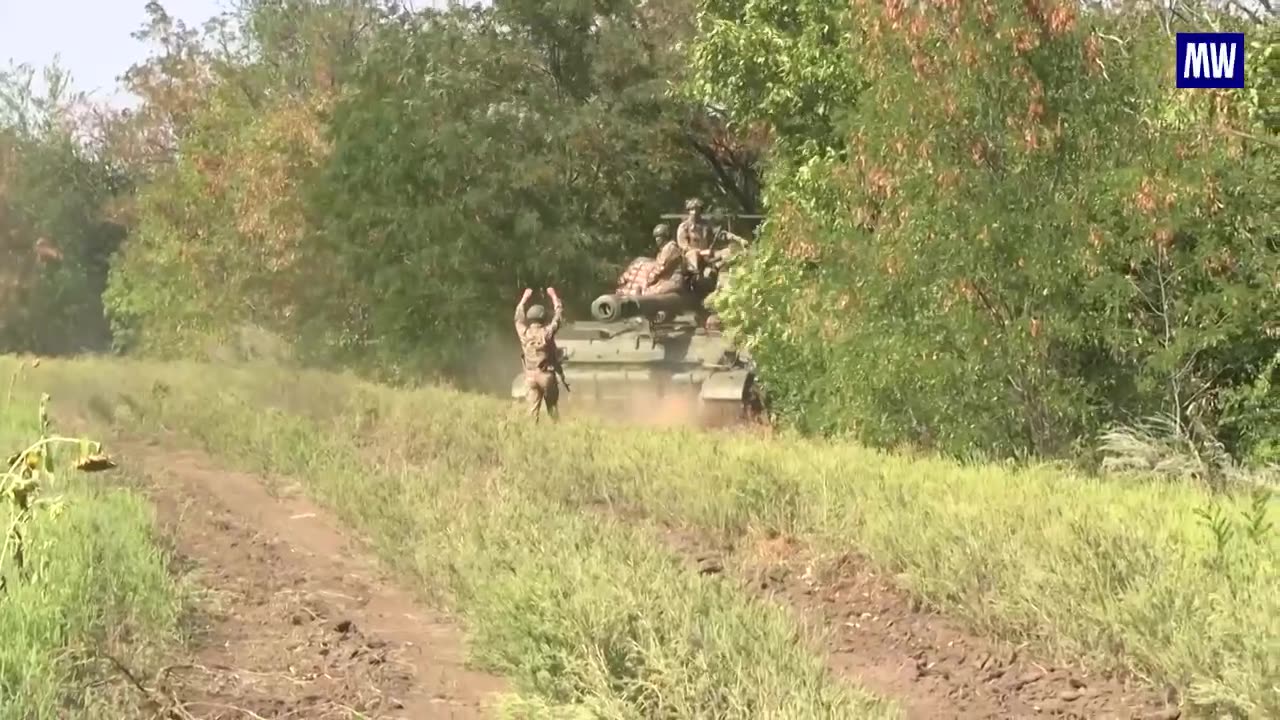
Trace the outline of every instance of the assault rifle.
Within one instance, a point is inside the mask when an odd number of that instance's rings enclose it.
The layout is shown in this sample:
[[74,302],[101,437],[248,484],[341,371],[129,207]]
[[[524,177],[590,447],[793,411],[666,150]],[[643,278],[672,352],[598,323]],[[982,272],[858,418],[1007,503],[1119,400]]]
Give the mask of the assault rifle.
[[571,393],[571,389],[564,372],[561,353],[558,347],[555,347],[555,356],[553,362],[553,371],[556,376],[558,376],[566,391]]

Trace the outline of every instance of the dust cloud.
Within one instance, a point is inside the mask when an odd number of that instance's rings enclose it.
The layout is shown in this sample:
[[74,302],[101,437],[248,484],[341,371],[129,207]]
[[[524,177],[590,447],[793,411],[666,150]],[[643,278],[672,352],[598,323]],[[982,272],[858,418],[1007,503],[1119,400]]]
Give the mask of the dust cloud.
[[655,393],[653,388],[641,385],[627,389],[624,397],[619,400],[613,408],[599,410],[610,420],[623,424],[653,427],[696,427],[700,425],[701,412],[698,397],[690,393],[659,395]]
[[512,381],[521,370],[519,345],[512,333],[499,333],[495,332],[476,342],[467,352],[469,360],[465,367],[459,370],[452,379],[458,389],[508,399]]
[[575,398],[573,392],[561,394],[561,417],[590,417],[612,425],[631,427],[708,429],[724,429],[742,426],[738,407],[730,403],[708,406],[700,400],[695,390],[662,392],[653,384],[640,383],[626,388],[611,388],[607,400],[601,401],[584,393]]

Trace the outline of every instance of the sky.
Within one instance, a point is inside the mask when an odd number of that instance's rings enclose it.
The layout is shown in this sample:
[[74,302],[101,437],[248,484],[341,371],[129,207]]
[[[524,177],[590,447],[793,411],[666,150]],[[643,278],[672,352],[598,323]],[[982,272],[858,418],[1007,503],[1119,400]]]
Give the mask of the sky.
[[[146,57],[151,49],[130,35],[144,26],[146,0],[0,0],[0,68],[7,67],[9,62],[31,64],[38,70],[51,63],[56,55],[63,68],[69,71],[76,89],[89,93],[91,98],[120,106],[134,103],[132,96],[119,90],[118,78],[133,64]],[[230,7],[229,0],[160,0],[167,13],[194,28]],[[404,4],[419,9],[447,4],[442,0],[415,0]]]
[[[49,64],[57,57],[62,67],[70,72],[75,87],[96,99],[118,105],[130,103],[131,97],[118,89],[118,78],[134,63],[146,57],[151,49],[130,35],[142,27],[146,19],[144,0],[0,0],[0,66],[7,66],[9,62],[30,64],[39,69]],[[171,15],[195,27],[227,8],[226,0],[162,0],[162,4]]]

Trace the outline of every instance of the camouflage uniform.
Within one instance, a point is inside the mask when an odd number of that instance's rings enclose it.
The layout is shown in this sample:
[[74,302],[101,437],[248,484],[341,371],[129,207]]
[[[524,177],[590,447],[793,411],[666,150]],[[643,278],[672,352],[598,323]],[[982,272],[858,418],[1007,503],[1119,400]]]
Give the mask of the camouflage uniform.
[[718,242],[728,240],[743,245],[747,244],[745,239],[722,229],[715,228],[701,216],[703,205],[700,199],[694,198],[686,202],[686,210],[690,213],[680,224],[677,229],[676,242],[684,256],[686,272],[690,272],[696,277],[701,275],[710,258],[718,259],[728,255],[725,249],[709,255],[703,255]]
[[555,338],[562,321],[562,304],[558,297],[553,295],[553,316],[549,324],[543,324],[545,310],[539,305],[529,306],[527,314],[524,299],[517,306],[514,318],[516,332],[521,344],[522,361],[528,393],[529,412],[536,422],[540,420],[540,409],[545,404],[547,413],[553,420],[558,419],[558,395],[559,385],[555,370],[559,361]]
[[620,277],[617,286],[617,293],[636,295],[678,291],[682,282],[682,253],[676,242],[665,239],[669,236],[669,227],[663,223],[653,228],[653,238],[661,246],[656,259],[646,258],[635,258],[624,271]]
[[700,216],[704,205],[700,199],[694,198],[686,202],[686,209],[689,214],[678,226],[676,236],[676,243],[683,254],[688,268],[695,269],[700,266],[698,251],[709,249],[714,239],[713,231],[709,223]]
[[665,224],[654,227],[654,237],[661,247],[644,282],[643,294],[659,294],[679,291],[683,284],[683,254],[677,242],[668,239],[668,228]]

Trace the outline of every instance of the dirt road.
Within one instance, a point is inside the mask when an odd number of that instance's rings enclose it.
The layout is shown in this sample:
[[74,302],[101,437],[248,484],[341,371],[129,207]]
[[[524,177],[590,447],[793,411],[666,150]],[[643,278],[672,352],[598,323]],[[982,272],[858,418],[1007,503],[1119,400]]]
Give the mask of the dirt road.
[[725,576],[764,600],[782,603],[822,638],[816,650],[824,654],[832,671],[878,694],[899,701],[907,720],[1008,720],[1014,718],[1070,718],[1078,720],[1177,720],[1182,714],[1165,694],[1120,679],[1088,673],[1084,668],[1054,663],[1025,650],[965,631],[960,624],[929,611],[851,552],[834,558],[818,556],[800,543],[782,537],[762,538],[738,547],[714,542],[704,533],[670,527],[658,530],[660,537],[702,575]]
[[198,452],[168,450],[135,442],[116,447],[123,464],[146,475],[162,527],[203,593],[190,665],[165,672],[165,691],[192,716],[209,720],[252,717],[313,719],[366,717],[434,720],[492,717],[490,706],[505,686],[500,679],[465,668],[462,631],[381,576],[373,559],[348,538],[335,520],[292,488],[273,493],[255,476],[226,471]]
[[[415,600],[380,573],[377,564],[328,513],[303,497],[297,485],[226,470],[202,453],[134,442],[116,446],[125,466],[145,476],[164,530],[197,586],[206,589],[189,666],[168,673],[164,690],[192,716],[204,720],[240,718],[492,718],[497,694],[506,689],[504,681],[465,667],[463,635],[457,626]],[[1067,717],[1175,720],[1180,714],[1160,693],[1070,667],[1050,664],[970,633],[922,608],[854,556],[820,562],[804,548],[778,538],[758,547],[717,546],[701,534],[668,528],[660,538],[704,575],[734,577],[749,592],[789,605],[803,623],[824,632],[826,641],[814,649],[826,656],[831,670],[901,704],[909,720]]]

